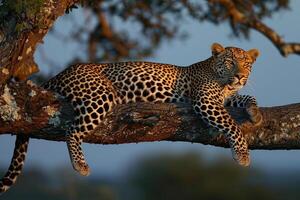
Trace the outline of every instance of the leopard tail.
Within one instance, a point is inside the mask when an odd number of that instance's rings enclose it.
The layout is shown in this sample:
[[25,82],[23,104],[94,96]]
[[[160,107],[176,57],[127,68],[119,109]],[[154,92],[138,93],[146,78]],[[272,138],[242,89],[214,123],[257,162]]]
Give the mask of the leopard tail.
[[27,151],[27,149],[29,141],[29,137],[27,136],[21,135],[17,135],[16,138],[15,146],[12,159],[9,167],[6,173],[2,179],[0,181],[0,195],[2,194],[10,188],[16,181],[22,170],[24,164]]

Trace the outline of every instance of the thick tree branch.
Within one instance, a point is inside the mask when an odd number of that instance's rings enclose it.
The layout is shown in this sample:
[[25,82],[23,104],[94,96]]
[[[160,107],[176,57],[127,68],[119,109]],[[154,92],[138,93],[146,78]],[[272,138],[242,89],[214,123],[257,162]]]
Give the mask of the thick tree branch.
[[232,24],[241,24],[245,26],[249,27],[259,32],[269,39],[276,47],[280,52],[282,56],[287,56],[290,54],[296,54],[300,55],[300,43],[289,43],[285,42],[281,36],[275,31],[262,22],[254,16],[247,16],[241,12],[237,8],[232,0],[210,0],[211,3],[218,3],[224,6],[227,10],[229,14],[231,19],[230,19]]
[[117,53],[120,57],[124,57],[128,56],[128,50],[132,47],[127,44],[123,42],[118,37],[114,30],[112,28],[108,21],[107,17],[104,12],[101,8],[101,2],[100,1],[98,6],[93,7],[93,12],[95,13],[98,20],[98,24],[90,35],[89,42],[89,60],[92,61],[96,61],[97,43],[105,43],[105,40],[109,40],[110,42],[113,46]]
[[[138,103],[136,104],[119,105],[114,108],[113,112],[109,113],[103,123],[92,133],[85,138],[85,142],[89,143],[108,144],[116,144],[138,142],[161,141],[181,141],[214,145],[216,146],[229,147],[222,133],[219,135],[213,134],[214,131],[202,122],[194,113],[190,105],[186,104],[166,104]],[[58,141],[65,141],[65,130],[73,121],[73,112],[70,104],[65,99],[59,99],[61,107],[58,113],[59,102],[53,98],[49,98],[51,94],[38,88],[32,84],[24,83],[10,87],[4,86],[10,89],[6,94],[6,99],[11,93],[17,106],[12,106],[7,103],[4,96],[0,96],[0,113],[3,106],[17,108],[19,117],[14,119],[14,121],[9,118],[4,118],[5,115],[0,115],[0,134],[27,134],[34,138]],[[300,104],[289,105],[269,108],[261,108],[264,121],[259,127],[255,127],[248,121],[248,117],[246,113],[243,109],[229,108],[230,113],[239,123],[251,149],[300,149]]]

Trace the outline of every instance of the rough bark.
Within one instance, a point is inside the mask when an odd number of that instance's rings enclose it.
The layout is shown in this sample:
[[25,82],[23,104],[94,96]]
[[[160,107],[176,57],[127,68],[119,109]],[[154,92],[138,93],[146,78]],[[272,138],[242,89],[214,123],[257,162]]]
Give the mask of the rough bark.
[[[214,145],[224,147],[228,147],[226,140],[222,134],[217,134],[213,129],[208,127],[199,117],[195,115],[190,104],[137,103],[135,104],[118,105],[107,116],[102,124],[85,138],[85,142],[89,143],[106,144],[112,144],[131,143],[157,141],[181,141]],[[10,118],[2,118],[6,115],[0,115],[0,134],[26,134],[33,138],[60,141],[65,141],[65,130],[72,122],[74,117],[71,105],[64,99],[58,97],[58,100],[51,97],[51,93],[42,90],[28,82],[26,83],[20,83],[6,88],[6,96],[12,95],[17,106],[18,117],[13,120]],[[240,125],[251,149],[300,149],[300,104],[293,104],[291,105],[267,108],[260,108],[263,116],[263,122],[260,126],[256,127],[248,120],[248,116],[244,109],[236,108],[228,108],[231,114]],[[2,106],[7,105],[2,94],[0,97],[0,111]]]
[[[53,1],[44,1],[43,3],[33,17],[29,17],[27,13],[15,13],[12,11],[8,11],[8,14],[4,15],[5,21],[1,23],[0,32],[0,85],[2,85],[13,77],[19,80],[25,80],[32,74],[38,71],[38,67],[34,60],[33,55],[38,44],[41,43],[44,37],[53,25],[54,21],[60,16],[64,14],[65,10],[73,5],[77,0],[55,0]],[[26,2],[19,1],[15,3],[21,4],[22,2],[25,6]],[[24,12],[27,11],[25,7]]]

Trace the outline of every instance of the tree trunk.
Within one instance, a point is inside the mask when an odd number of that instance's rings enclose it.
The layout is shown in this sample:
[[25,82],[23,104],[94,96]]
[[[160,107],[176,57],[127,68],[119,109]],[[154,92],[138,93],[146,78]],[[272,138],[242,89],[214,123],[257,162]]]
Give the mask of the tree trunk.
[[[32,74],[38,71],[38,67],[34,60],[33,55],[37,46],[48,32],[57,18],[65,13],[65,10],[73,5],[77,0],[54,0],[52,1],[38,1],[34,4],[23,1],[17,1],[14,5],[15,7],[11,6],[6,8],[6,12],[0,13],[1,20],[0,25],[0,85],[3,85],[13,77],[19,80],[25,80]],[[0,6],[4,6],[8,3],[4,3]],[[0,93],[4,91],[0,91]]]

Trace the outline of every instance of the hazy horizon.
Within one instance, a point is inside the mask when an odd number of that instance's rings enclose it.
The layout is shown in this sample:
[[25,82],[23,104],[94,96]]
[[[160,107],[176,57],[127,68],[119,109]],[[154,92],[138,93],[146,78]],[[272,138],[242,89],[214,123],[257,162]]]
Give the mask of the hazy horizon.
[[[228,25],[223,24],[218,26],[207,23],[198,24],[189,20],[181,26],[183,30],[189,33],[189,37],[184,41],[166,41],[156,52],[152,57],[144,60],[157,62],[170,63],[180,65],[187,65],[205,59],[211,55],[210,46],[213,42],[218,42],[225,46],[237,46],[245,49],[258,48],[262,54],[254,65],[249,84],[242,92],[252,95],[256,97],[260,106],[274,106],[300,102],[300,94],[296,89],[300,82],[299,76],[300,72],[300,56],[292,55],[286,58],[282,57],[272,43],[258,32],[252,31],[250,40],[242,39],[237,39],[229,36],[230,32]],[[221,155],[231,159],[231,154],[229,149],[215,147],[181,142],[153,142],[149,143],[114,145],[98,145],[84,144],[83,147],[87,160],[91,168],[92,174],[120,174],[125,167],[130,165],[133,161],[147,154],[160,154],[163,152],[169,152],[182,153],[188,151],[200,152],[205,159],[210,160],[218,159]],[[25,166],[25,170],[32,166],[36,166],[48,169],[52,169],[63,166],[72,170],[66,146],[64,142],[56,142],[32,139],[29,146],[29,150]],[[259,168],[264,171],[289,170],[300,170],[300,152],[296,150],[284,151],[275,150],[269,151],[251,151],[252,167]],[[271,27],[281,35],[289,42],[300,42],[300,28],[299,24],[300,10],[300,1],[295,0],[291,2],[291,11],[286,11],[275,14],[271,19],[264,20],[265,23]],[[84,57],[83,54],[86,50],[81,48],[76,45],[65,45],[63,42],[48,34],[44,41],[43,47],[43,52],[53,59],[58,66],[53,66],[52,72],[59,72],[71,60],[74,55]],[[8,135],[1,136],[0,143],[0,150],[2,154],[0,157],[0,165],[2,169],[8,167],[11,157],[15,138]],[[70,23],[65,18],[69,16],[59,18],[54,27],[60,32],[70,29]],[[49,72],[42,58],[42,53],[36,53],[36,60],[41,69],[41,73]],[[71,13],[80,21],[79,16],[81,12],[79,8]]]

